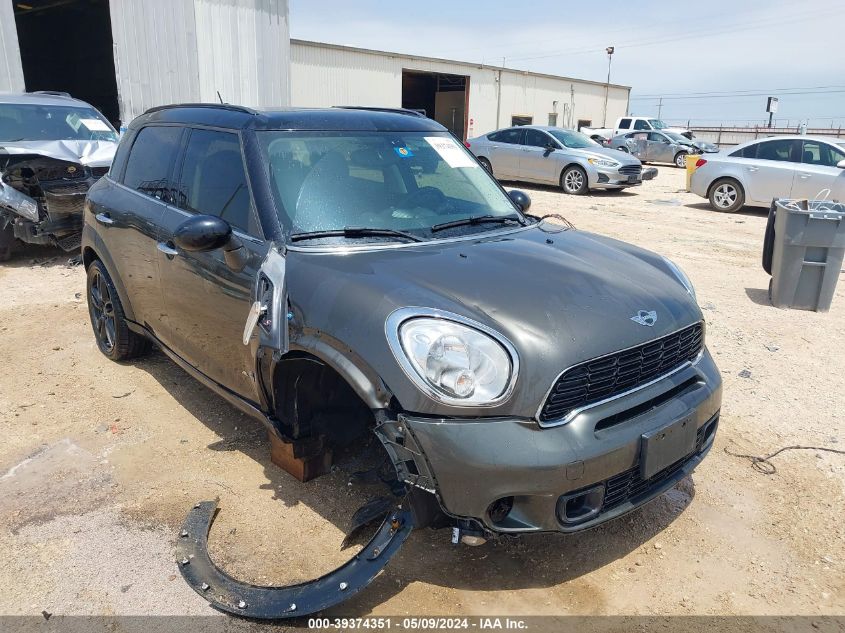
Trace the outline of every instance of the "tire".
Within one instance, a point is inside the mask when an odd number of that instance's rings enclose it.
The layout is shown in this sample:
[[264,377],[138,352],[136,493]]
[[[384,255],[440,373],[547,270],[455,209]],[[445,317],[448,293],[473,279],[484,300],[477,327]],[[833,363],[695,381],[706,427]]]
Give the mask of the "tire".
[[488,159],[483,157],[479,157],[478,160],[481,165],[492,175],[493,175],[492,165]]
[[674,163],[676,167],[684,169],[686,168],[686,156],[689,154],[686,152],[678,152],[674,158]]
[[617,149],[620,151],[627,154],[628,153],[630,153],[628,149],[626,147],[622,146],[618,147]]
[[88,268],[87,273],[86,295],[91,322],[98,348],[108,358],[114,361],[128,360],[146,354],[151,349],[151,342],[145,337],[134,332],[129,329],[121,303],[113,283],[101,261],[95,259]]
[[729,178],[724,178],[716,181],[711,186],[708,196],[711,207],[716,211],[728,213],[733,213],[741,209],[744,204],[744,191],[741,185],[736,180]]
[[586,172],[580,166],[573,165],[566,168],[562,173],[560,179],[560,185],[564,192],[573,195],[583,195],[589,192],[589,186]]

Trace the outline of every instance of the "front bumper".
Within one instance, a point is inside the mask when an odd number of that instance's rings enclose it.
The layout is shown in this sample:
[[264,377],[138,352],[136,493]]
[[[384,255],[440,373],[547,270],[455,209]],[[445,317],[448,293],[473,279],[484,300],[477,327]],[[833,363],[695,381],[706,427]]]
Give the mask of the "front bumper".
[[[451,420],[401,416],[398,422],[405,450],[414,457],[417,481],[438,494],[443,510],[456,517],[479,520],[490,531],[506,533],[546,531],[572,532],[586,529],[621,515],[655,498],[693,470],[712,446],[721,406],[721,377],[707,349],[696,362],[638,390],[584,410],[565,425],[542,428],[535,420],[509,419]],[[692,420],[698,433],[695,450],[645,480],[639,473],[644,434],[667,428],[681,420]],[[568,523],[559,504],[598,487],[603,487],[597,511],[584,520]],[[502,500],[510,500],[511,510],[501,516]]]
[[615,189],[634,186],[638,186],[642,184],[642,171],[640,170],[634,173],[629,166],[622,166],[615,168],[607,168],[590,165],[588,172],[588,180],[590,189],[615,188]]

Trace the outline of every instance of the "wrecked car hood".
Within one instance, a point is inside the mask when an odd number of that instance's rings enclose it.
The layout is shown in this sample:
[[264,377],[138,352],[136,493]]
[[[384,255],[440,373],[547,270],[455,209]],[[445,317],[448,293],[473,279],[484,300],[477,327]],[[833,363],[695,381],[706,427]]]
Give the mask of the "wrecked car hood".
[[[289,292],[297,319],[306,325],[300,336],[331,334],[341,344],[358,350],[379,376],[401,376],[385,338],[385,320],[395,309],[415,306],[443,310],[471,318],[498,331],[509,339],[519,354],[520,372],[513,395],[504,404],[479,410],[434,403],[406,380],[388,385],[406,411],[438,415],[501,415],[533,417],[556,376],[572,365],[659,338],[703,319],[694,300],[658,255],[602,236],[546,224],[512,232],[480,235],[476,240],[432,243],[336,254],[288,252]],[[657,321],[648,327],[631,320],[640,310],[657,312]]]
[[0,154],[17,155],[36,155],[93,167],[107,167],[111,165],[118,143],[109,141],[92,141],[57,140],[53,141],[26,141],[0,142]]

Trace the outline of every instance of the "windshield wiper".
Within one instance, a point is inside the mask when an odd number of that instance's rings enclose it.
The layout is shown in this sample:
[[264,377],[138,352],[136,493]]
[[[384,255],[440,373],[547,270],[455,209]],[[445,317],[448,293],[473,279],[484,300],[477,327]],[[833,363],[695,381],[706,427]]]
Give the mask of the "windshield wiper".
[[431,231],[435,232],[455,227],[474,225],[485,223],[499,223],[503,224],[507,223],[516,222],[523,224],[519,217],[514,215],[504,216],[483,215],[481,216],[473,216],[453,221],[437,224],[431,227]]
[[327,230],[296,233],[289,235],[292,242],[309,239],[315,239],[331,237],[343,237],[347,238],[368,237],[372,236],[381,237],[399,237],[416,242],[420,242],[424,240],[417,236],[402,231],[385,228],[345,227],[346,228],[335,230]]

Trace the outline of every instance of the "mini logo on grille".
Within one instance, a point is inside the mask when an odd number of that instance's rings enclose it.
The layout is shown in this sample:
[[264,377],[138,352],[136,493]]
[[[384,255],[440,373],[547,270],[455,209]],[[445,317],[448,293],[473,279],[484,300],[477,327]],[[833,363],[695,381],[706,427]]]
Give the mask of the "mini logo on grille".
[[641,325],[650,327],[654,326],[657,320],[657,313],[654,311],[650,311],[640,310],[637,314],[629,319]]
[[67,172],[71,174],[73,174],[77,171],[77,167],[76,167],[72,165],[67,167]]

